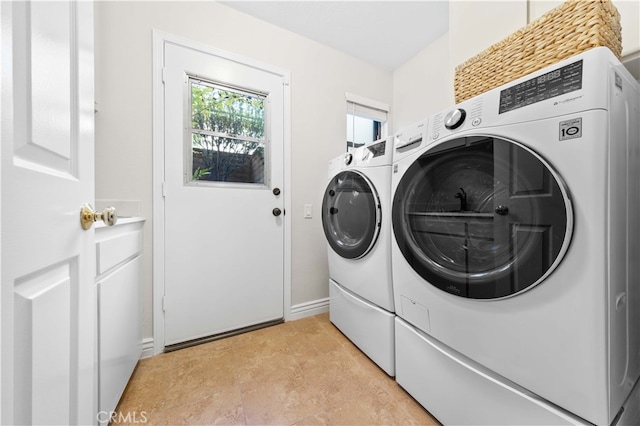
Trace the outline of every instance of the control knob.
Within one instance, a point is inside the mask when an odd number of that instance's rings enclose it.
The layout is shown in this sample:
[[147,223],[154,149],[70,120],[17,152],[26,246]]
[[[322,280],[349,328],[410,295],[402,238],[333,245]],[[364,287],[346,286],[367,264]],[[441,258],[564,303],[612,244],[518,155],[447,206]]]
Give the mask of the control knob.
[[459,108],[461,109],[455,109],[450,112],[445,116],[444,121],[445,127],[452,130],[457,128],[462,125],[466,117],[466,110]]

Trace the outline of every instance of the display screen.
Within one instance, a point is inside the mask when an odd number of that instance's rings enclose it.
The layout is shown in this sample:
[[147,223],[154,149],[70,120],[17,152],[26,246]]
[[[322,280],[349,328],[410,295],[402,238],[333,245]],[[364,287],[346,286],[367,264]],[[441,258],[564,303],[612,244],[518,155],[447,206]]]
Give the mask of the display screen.
[[583,61],[580,60],[573,63],[505,89],[500,92],[500,97],[499,114],[503,113],[558,96],[574,91],[582,89],[582,75]]

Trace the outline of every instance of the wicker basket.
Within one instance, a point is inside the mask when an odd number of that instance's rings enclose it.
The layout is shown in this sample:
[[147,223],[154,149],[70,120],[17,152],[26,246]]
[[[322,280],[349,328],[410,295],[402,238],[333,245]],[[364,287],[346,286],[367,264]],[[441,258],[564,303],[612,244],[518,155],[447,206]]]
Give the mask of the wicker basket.
[[620,59],[622,49],[620,15],[610,0],[568,0],[511,35],[456,67],[454,81],[455,99],[458,103],[562,60],[592,48],[605,45]]

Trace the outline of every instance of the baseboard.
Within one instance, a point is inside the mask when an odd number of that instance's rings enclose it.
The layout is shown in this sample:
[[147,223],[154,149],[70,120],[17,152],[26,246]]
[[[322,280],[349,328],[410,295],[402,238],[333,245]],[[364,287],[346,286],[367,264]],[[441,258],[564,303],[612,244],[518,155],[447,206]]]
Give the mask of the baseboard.
[[290,321],[295,320],[327,312],[329,311],[329,297],[313,301],[307,302],[292,306],[291,305],[290,314],[285,320]]
[[142,351],[140,358],[141,359],[152,357],[154,354],[154,341],[153,337],[143,338]]
[[[329,311],[329,297],[292,306],[291,305],[290,313],[285,320],[287,321],[291,321],[324,313]],[[140,358],[142,359],[152,357],[154,354],[154,337],[143,338],[142,352]]]

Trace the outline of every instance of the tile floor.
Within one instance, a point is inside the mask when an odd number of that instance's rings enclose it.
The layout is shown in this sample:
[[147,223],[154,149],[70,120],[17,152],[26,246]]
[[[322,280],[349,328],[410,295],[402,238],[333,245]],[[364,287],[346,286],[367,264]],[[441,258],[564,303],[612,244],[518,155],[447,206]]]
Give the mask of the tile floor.
[[329,322],[329,314],[322,314],[145,359],[140,361],[119,404],[120,419],[135,421],[146,420],[146,424],[173,425],[185,424],[196,425],[382,425],[438,425],[439,423],[388,376],[363,354]]

